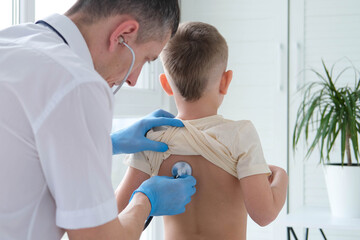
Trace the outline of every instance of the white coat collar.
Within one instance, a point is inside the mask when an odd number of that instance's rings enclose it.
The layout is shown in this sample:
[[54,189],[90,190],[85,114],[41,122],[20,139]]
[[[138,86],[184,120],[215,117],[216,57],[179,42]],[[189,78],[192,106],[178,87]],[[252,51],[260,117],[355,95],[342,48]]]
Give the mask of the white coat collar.
[[76,25],[67,17],[63,15],[58,14],[54,14],[42,19],[56,29],[66,40],[69,46],[75,54],[76,54],[86,62],[90,66],[94,69],[94,66],[91,55],[85,40]]

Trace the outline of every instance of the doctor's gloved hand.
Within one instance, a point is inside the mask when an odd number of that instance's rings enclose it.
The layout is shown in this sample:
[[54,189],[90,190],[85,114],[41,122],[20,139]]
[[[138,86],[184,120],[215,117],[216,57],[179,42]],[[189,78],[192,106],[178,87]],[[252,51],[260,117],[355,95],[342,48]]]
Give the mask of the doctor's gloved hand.
[[151,209],[150,216],[176,215],[185,212],[185,205],[191,201],[191,197],[196,191],[195,187],[196,181],[194,177],[186,175],[176,179],[172,177],[162,176],[155,176],[142,183],[138,189],[134,191],[130,199],[138,192],[142,192],[147,196],[150,201],[151,205]]
[[157,110],[143,118],[131,126],[127,128],[123,129],[111,134],[111,137],[113,149],[113,154],[129,153],[133,153],[150,150],[151,151],[164,152],[168,150],[168,147],[165,143],[153,141],[147,138],[146,137],[146,133],[152,128],[165,125],[177,127],[184,127],[183,123],[178,119],[174,119],[173,115],[163,110]]

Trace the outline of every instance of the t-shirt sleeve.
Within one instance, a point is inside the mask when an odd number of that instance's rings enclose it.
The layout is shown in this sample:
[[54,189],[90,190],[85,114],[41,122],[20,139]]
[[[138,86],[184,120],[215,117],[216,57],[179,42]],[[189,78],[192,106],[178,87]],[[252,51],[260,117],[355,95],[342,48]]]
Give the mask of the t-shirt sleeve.
[[65,229],[75,229],[99,226],[116,218],[118,211],[111,180],[112,148],[110,136],[112,120],[112,104],[107,86],[98,82],[84,83],[64,92],[59,92],[52,97],[39,121],[39,125],[35,133],[40,163],[43,170],[47,185],[55,201],[56,207],[56,225]]
[[[137,153],[126,155],[124,162],[125,164],[141,171],[149,175],[149,176],[153,176],[157,175],[161,164],[163,160],[167,158],[170,154],[167,152],[164,153],[151,151],[145,151]],[[168,128],[167,126],[159,126],[161,127],[156,127],[150,130],[146,135],[147,138],[154,141],[159,141],[167,143],[167,139],[163,139],[165,132]]]
[[238,130],[236,136],[233,140],[232,144],[234,151],[234,155],[237,156],[237,169],[238,179],[253,175],[260,174],[272,174],[265,160],[259,136],[253,124],[249,121],[237,121],[237,128]]
[[128,166],[130,166],[143,172],[151,176],[152,175],[151,166],[148,158],[147,157],[146,152],[138,152],[140,153],[130,154],[126,155],[125,158],[124,163]]

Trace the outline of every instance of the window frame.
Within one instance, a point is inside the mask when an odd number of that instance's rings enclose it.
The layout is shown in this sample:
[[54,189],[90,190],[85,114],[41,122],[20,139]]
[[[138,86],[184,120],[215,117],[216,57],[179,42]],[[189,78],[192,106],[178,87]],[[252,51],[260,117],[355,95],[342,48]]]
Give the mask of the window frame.
[[14,12],[18,12],[18,16],[15,16],[15,21],[13,21],[13,24],[29,22],[34,22],[35,20],[35,0],[13,0],[13,4],[18,6],[18,10],[13,12],[14,15]]

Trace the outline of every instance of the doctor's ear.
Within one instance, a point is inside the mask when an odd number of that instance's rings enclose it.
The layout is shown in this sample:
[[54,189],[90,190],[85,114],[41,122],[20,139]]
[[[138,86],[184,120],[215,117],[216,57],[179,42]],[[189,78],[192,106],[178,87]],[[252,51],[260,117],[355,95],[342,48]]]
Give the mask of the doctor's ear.
[[174,95],[173,94],[172,88],[171,87],[165,74],[164,73],[160,75],[160,82],[162,86],[162,87],[166,93],[170,96]]
[[138,35],[139,25],[139,23],[135,20],[127,20],[122,22],[110,33],[109,44],[109,51],[115,51],[119,45],[123,44],[124,42],[128,43],[129,42],[130,44],[136,40]]

